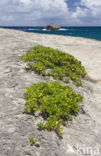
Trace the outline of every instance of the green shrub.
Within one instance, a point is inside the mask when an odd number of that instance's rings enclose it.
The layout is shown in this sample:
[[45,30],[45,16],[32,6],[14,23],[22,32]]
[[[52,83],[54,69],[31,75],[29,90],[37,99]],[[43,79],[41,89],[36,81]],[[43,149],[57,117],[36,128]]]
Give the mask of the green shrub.
[[[62,80],[63,81],[68,83],[70,79],[75,82],[76,85],[78,86],[82,85],[81,80],[81,78],[84,78],[86,74],[85,68],[81,65],[81,62],[76,59],[76,58],[69,54],[47,47],[44,47],[39,45],[34,47],[20,58],[27,62],[30,69],[35,71],[38,74],[40,74],[44,76],[48,76],[52,75],[54,79],[58,80]],[[51,69],[51,71],[47,73],[46,71],[47,69]],[[65,76],[67,78],[66,81],[64,79]]]
[[53,130],[59,135],[57,136],[62,136],[62,129],[61,125],[66,121],[70,119],[72,119],[72,115],[74,115],[79,111],[79,107],[78,102],[83,100],[83,98],[80,94],[76,94],[74,90],[71,87],[67,86],[64,85],[58,82],[54,81],[55,82],[51,82],[47,83],[41,82],[37,84],[33,84],[32,86],[27,88],[27,90],[25,94],[26,103],[25,104],[24,112],[33,114],[34,116],[35,111],[36,111],[40,110],[41,112],[42,117],[44,118],[44,122],[39,123],[38,126],[40,130],[42,129],[46,129],[50,131]]
[[35,139],[32,135],[30,138],[29,136],[30,145],[33,145],[35,141]]
[[29,136],[30,145],[36,144],[34,145],[38,147],[40,146],[40,142],[35,138],[32,136],[30,138]]

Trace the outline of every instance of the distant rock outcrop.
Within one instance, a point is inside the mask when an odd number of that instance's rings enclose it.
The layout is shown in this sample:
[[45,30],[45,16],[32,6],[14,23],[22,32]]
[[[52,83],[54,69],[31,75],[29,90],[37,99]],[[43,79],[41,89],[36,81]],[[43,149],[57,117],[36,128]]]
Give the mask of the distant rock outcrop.
[[46,26],[45,29],[50,30],[56,30],[60,29],[60,26],[51,24],[51,25]]

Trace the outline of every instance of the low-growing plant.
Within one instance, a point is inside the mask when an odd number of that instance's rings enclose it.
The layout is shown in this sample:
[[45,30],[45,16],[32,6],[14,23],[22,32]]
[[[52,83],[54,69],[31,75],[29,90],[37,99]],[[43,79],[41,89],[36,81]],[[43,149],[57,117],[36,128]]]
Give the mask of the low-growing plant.
[[29,136],[30,145],[36,144],[34,145],[38,147],[40,146],[40,143],[35,137],[31,136],[30,138]]
[[33,145],[35,141],[35,139],[32,135],[30,138],[29,136],[30,145]]
[[[24,112],[29,113],[34,115],[35,111],[41,110],[41,114],[44,120],[44,122],[39,123],[38,126],[40,130],[45,129],[49,130],[49,131],[53,130],[54,131],[61,137],[63,132],[62,131],[63,127],[61,125],[66,121],[70,119],[71,120],[73,115],[79,111],[79,107],[78,103],[83,100],[83,97],[79,94],[75,93],[75,92],[71,87],[67,86],[64,85],[59,82],[54,81],[52,82],[46,83],[42,82],[35,84],[34,84],[30,87],[28,87],[26,92],[25,95],[26,102],[25,105]],[[32,141],[34,141],[33,139]]]
[[[75,57],[67,53],[62,52],[58,50],[53,49],[49,47],[44,47],[39,45],[34,47],[20,58],[27,62],[30,69],[35,71],[38,74],[40,74],[44,76],[53,76],[54,79],[59,80],[60,80],[64,81],[67,83],[69,82],[69,78],[70,79],[78,86],[82,85],[81,80],[81,78],[84,78],[86,74],[85,68],[82,66],[80,61],[75,58]],[[48,74],[46,71],[47,69],[51,69],[51,70]],[[67,80],[65,81],[64,78],[65,77],[67,77]]]

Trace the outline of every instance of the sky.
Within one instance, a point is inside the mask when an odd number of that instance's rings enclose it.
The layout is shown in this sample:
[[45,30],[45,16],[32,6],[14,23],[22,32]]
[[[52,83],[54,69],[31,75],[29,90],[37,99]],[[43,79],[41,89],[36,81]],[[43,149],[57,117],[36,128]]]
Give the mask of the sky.
[[50,24],[57,24],[61,26],[101,26],[101,0],[0,0],[0,26],[44,26]]

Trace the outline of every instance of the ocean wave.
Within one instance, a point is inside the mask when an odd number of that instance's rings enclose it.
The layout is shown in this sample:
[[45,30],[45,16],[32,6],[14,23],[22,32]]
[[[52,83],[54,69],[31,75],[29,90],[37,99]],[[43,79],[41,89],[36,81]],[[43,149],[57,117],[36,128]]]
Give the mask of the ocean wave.
[[[61,28],[56,31],[65,31],[70,29]],[[52,30],[42,29],[44,31],[50,31]]]
[[70,29],[61,28],[58,30],[62,30],[65,31]]
[[47,31],[45,28],[41,30],[46,31]]
[[29,28],[28,30],[30,31],[31,30],[40,30],[38,29]]

